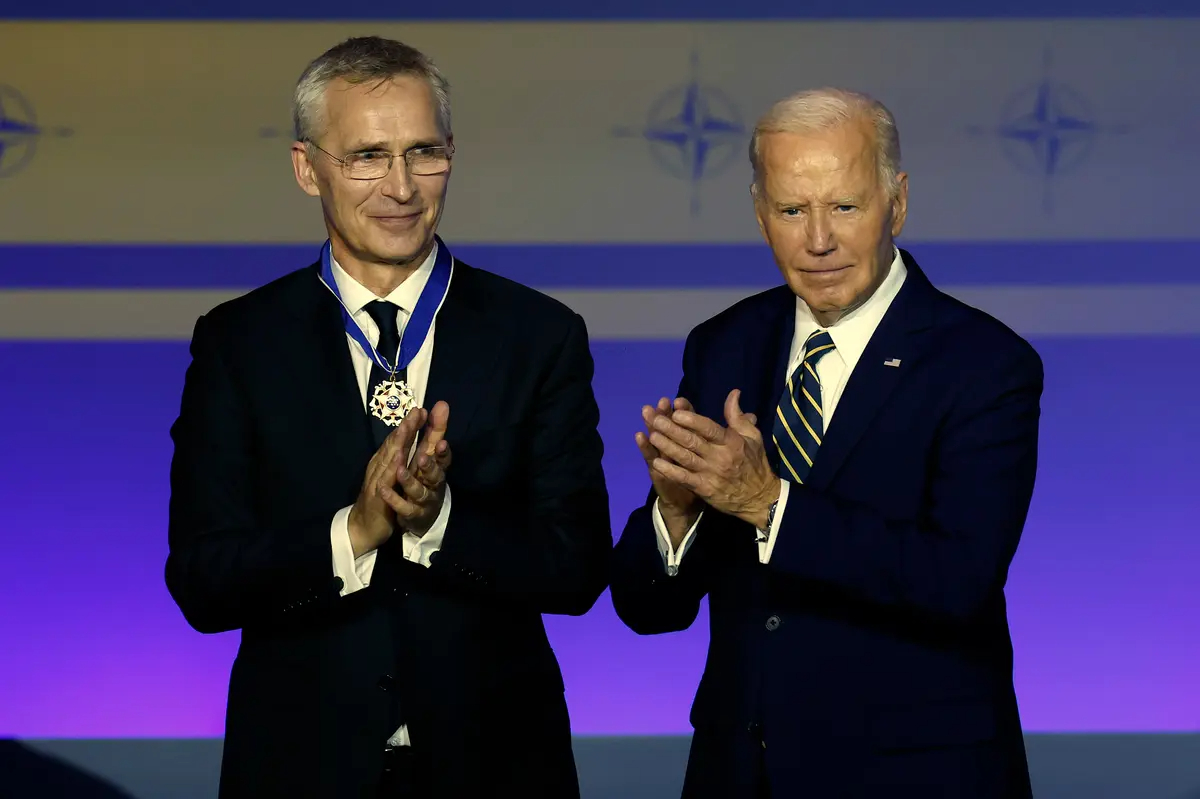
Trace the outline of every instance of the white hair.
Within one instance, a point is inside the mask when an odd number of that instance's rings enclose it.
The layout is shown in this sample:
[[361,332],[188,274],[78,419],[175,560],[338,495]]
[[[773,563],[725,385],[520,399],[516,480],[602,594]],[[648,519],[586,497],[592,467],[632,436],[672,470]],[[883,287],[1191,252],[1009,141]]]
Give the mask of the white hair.
[[868,120],[873,126],[876,157],[881,182],[890,196],[895,197],[899,190],[898,177],[901,171],[901,154],[898,130],[892,113],[879,101],[865,94],[844,89],[827,87],[802,91],[776,102],[757,123],[750,142],[749,155],[754,174],[755,187],[761,184],[760,137],[770,133],[808,133],[826,130],[858,120]]
[[389,80],[399,75],[416,75],[428,81],[436,102],[439,127],[444,135],[451,135],[451,117],[449,84],[429,57],[415,48],[397,41],[378,37],[359,37],[346,40],[330,49],[310,63],[299,79],[293,93],[292,113],[295,137],[298,141],[310,142],[321,133],[325,121],[323,117],[325,90],[332,81],[340,79],[353,83]]

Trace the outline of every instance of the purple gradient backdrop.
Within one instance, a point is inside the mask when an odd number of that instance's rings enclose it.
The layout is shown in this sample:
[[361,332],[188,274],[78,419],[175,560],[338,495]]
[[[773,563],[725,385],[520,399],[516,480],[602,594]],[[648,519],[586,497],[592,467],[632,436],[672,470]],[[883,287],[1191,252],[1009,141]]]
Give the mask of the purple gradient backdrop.
[[[0,431],[0,507],[5,508],[3,614],[0,618],[0,737],[185,737],[222,735],[227,674],[237,646],[237,634],[204,637],[187,627],[163,586],[170,423],[174,417],[188,350],[183,343],[0,343],[0,413],[8,422]],[[1007,590],[1017,659],[1017,689],[1027,729],[1038,731],[1134,731],[1195,730],[1200,724],[1200,694],[1194,675],[1200,659],[1200,595],[1195,586],[1195,564],[1200,561],[1195,447],[1200,438],[1200,383],[1190,365],[1200,363],[1200,339],[1078,340],[1035,341],[1046,362],[1042,460],[1037,495]],[[707,613],[686,633],[641,639],[619,624],[606,594],[586,618],[547,618],[551,636],[565,673],[575,729],[580,734],[688,733],[687,711],[704,662]],[[645,495],[646,479],[632,442],[640,405],[676,388],[680,343],[593,343],[615,532]]]

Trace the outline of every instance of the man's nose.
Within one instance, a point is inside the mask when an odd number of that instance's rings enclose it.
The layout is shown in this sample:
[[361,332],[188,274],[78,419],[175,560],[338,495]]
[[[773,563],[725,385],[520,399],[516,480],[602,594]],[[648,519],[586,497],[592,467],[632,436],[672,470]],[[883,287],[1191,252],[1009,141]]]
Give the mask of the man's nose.
[[836,242],[831,221],[825,213],[810,213],[807,222],[807,241],[806,246],[809,253],[816,256],[824,255],[836,249]]
[[416,194],[416,187],[412,177],[409,172],[406,160],[401,155],[393,158],[392,166],[388,174],[381,179],[381,192],[401,202],[407,202]]

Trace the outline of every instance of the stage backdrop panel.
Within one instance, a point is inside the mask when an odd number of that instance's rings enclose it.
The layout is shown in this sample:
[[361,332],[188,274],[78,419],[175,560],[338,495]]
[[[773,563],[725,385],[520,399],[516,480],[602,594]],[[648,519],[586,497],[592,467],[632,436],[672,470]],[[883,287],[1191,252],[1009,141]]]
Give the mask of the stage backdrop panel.
[[805,85],[844,84],[875,93],[892,107],[901,128],[905,167],[914,175],[909,235],[925,240],[1151,240],[1195,237],[1193,186],[1200,182],[1194,147],[1200,124],[1200,49],[1200,20],[619,23],[192,23],[186,24],[0,23],[0,99],[7,119],[30,129],[7,131],[0,199],[0,241],[307,242],[321,233],[315,203],[297,190],[288,165],[290,90],[308,60],[344,36],[373,32],[403,38],[433,54],[453,84],[456,156],[445,235],[460,242],[745,242],[759,236],[749,209],[747,133],[770,102]]
[[[755,119],[775,98],[802,87],[832,82],[875,92],[897,113],[910,185],[910,222],[902,240],[939,286],[1000,318],[1031,339],[1046,363],[1039,485],[1007,588],[1022,716],[1030,731],[1183,731],[1200,727],[1200,595],[1195,586],[1200,377],[1200,240],[1195,219],[1200,123],[1200,19],[1162,19],[1172,0],[1140,8],[1110,0],[1081,20],[1069,0],[1054,0],[1025,19],[965,18],[943,0],[924,0],[897,10],[879,0],[836,19],[770,20],[717,3],[601,4],[568,15],[522,0],[496,21],[472,1],[427,21],[296,22],[329,12],[307,2],[198,5],[226,21],[160,21],[148,0],[115,0],[99,8],[66,1],[44,11],[63,20],[0,22],[0,416],[0,506],[4,507],[0,633],[0,737],[203,737],[223,734],[225,689],[238,635],[203,636],[188,628],[163,586],[170,441],[193,322],[212,305],[313,261],[322,238],[319,206],[296,188],[288,158],[290,89],[306,61],[344,36],[377,32],[427,48],[453,83],[456,156],[443,234],[459,257],[548,291],[581,312],[590,327],[615,536],[648,486],[633,440],[641,404],[675,393],[683,339],[692,326],[740,298],[780,281],[751,213],[747,143]],[[686,633],[642,639],[619,624],[606,594],[585,618],[548,618],[577,734],[683,734],[707,647],[706,614]]]

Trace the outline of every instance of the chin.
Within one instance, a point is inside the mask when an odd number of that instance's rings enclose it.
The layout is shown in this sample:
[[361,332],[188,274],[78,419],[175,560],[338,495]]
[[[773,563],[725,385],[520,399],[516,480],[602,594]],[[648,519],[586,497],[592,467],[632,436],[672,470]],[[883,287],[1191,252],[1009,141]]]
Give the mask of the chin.
[[432,236],[428,236],[424,231],[414,231],[405,235],[391,235],[379,237],[373,244],[376,251],[388,261],[401,262],[413,259],[432,241]]
[[813,291],[809,290],[800,293],[799,295],[812,311],[824,313],[840,310],[849,304],[851,293],[843,291],[836,291],[823,290]]

